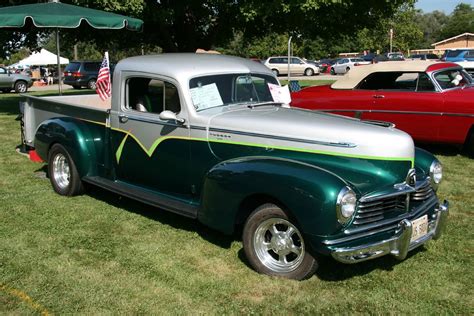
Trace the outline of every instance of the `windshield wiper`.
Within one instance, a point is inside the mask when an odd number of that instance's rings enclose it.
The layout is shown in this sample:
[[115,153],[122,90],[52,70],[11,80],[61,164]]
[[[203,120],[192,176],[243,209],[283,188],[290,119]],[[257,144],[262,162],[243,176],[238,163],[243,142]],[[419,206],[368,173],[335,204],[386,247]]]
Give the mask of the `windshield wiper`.
[[270,105],[278,105],[280,106],[284,103],[272,101],[266,101],[268,102],[263,102],[246,105],[248,106],[248,108],[252,109],[256,107]]

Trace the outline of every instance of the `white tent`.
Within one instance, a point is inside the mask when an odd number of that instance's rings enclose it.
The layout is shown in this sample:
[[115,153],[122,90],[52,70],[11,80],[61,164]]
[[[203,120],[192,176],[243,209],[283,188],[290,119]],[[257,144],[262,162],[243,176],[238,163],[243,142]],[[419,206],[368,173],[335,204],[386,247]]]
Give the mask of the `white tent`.
[[[50,52],[45,49],[41,49],[41,51],[39,52],[34,52],[28,57],[18,62],[18,65],[25,66],[37,66],[52,65],[56,65],[57,63],[57,55]],[[63,64],[67,64],[69,63],[69,59],[61,57],[60,58],[60,63]]]

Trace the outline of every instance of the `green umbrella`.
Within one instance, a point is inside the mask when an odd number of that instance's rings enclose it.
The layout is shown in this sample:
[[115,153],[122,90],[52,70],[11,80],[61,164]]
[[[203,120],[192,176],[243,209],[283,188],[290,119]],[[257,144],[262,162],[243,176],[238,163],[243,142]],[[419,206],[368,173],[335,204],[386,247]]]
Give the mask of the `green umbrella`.
[[59,28],[78,28],[83,20],[95,29],[126,29],[134,31],[138,31],[142,30],[143,24],[142,20],[108,12],[72,5],[60,3],[59,0],[52,0],[51,2],[25,5],[21,5],[5,7],[0,8],[0,27],[5,28],[21,28],[25,26],[27,20],[31,20],[34,26],[41,28],[52,28],[56,29],[56,38],[59,84],[59,91],[61,94],[61,71],[59,59],[60,54],[59,37]]

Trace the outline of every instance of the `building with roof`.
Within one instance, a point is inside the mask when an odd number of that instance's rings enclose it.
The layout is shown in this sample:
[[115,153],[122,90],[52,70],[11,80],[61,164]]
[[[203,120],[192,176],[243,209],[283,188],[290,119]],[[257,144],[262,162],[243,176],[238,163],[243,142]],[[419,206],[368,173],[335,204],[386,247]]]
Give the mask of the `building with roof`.
[[442,55],[446,50],[451,49],[463,49],[470,48],[474,49],[474,33],[469,33],[467,32],[432,44],[433,48],[425,49],[418,49],[410,50],[410,54],[422,54],[433,53],[438,55]]

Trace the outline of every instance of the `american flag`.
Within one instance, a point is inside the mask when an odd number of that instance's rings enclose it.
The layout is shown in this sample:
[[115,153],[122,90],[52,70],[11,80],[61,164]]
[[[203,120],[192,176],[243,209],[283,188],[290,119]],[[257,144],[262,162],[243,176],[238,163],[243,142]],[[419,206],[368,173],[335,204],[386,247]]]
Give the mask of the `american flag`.
[[100,97],[103,101],[107,99],[111,96],[111,82],[110,78],[109,61],[108,52],[105,52],[104,58],[101,65],[98,75],[98,78],[96,82],[96,91],[99,95]]

